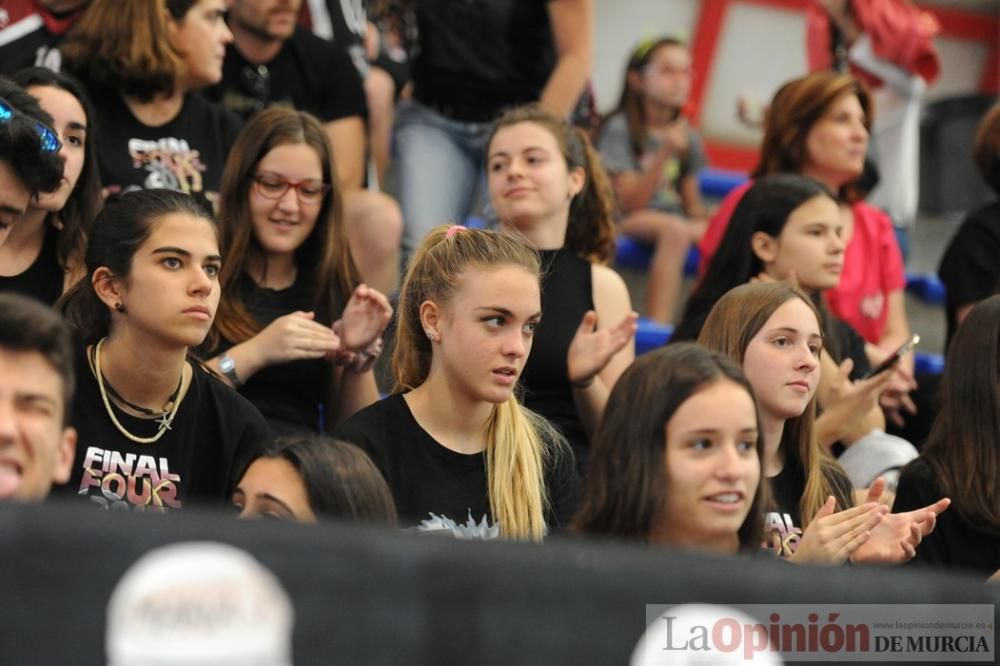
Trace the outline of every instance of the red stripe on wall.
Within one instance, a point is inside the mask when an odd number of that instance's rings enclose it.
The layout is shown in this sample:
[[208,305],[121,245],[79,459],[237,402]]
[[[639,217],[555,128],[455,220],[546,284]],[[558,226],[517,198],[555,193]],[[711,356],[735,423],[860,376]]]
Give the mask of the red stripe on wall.
[[702,0],[701,7],[692,43],[692,65],[695,73],[688,105],[689,112],[696,125],[699,119],[701,107],[717,49],[717,45],[729,0]]

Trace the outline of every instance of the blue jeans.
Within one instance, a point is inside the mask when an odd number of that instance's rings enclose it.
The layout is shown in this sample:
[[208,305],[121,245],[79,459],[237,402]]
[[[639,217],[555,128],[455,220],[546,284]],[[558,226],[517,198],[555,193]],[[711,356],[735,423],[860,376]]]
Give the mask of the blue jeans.
[[910,250],[910,228],[895,226],[894,229],[897,242],[902,256],[904,267],[909,258]]
[[461,223],[471,211],[484,169],[484,152],[492,123],[481,123],[454,121],[412,99],[401,104],[397,110],[394,137],[396,154],[393,159],[397,196],[404,217],[403,252],[410,256],[426,234],[434,227],[446,223]]

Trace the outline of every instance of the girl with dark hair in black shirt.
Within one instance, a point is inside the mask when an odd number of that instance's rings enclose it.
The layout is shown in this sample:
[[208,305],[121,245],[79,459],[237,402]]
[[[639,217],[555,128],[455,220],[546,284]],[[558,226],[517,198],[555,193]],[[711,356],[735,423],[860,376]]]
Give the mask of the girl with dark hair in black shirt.
[[942,381],[941,409],[920,457],[905,467],[901,473],[893,511],[908,512],[942,493],[952,499],[953,509],[938,519],[937,529],[923,543],[914,561],[928,566],[968,570],[986,578],[1000,567],[1000,385],[1000,294],[981,301],[969,311],[954,336]]
[[634,358],[633,336],[637,321],[624,280],[607,265],[614,253],[614,234],[612,190],[595,151],[582,131],[535,105],[513,109],[500,118],[487,144],[487,170],[491,202],[501,222],[521,234],[539,251],[542,262],[542,307],[546,315],[538,330],[533,353],[526,364],[523,381],[525,405],[550,420],[572,444],[580,469],[585,467],[589,438],[596,429],[613,384]]
[[94,114],[81,84],[69,76],[41,67],[33,67],[18,72],[13,80],[26,89],[52,117],[62,145],[59,153],[64,165],[62,182],[57,190],[37,196],[13,228],[5,243],[0,246],[0,291],[13,291],[28,295],[51,305],[84,274],[83,258],[89,227],[103,204],[97,165]]
[[60,305],[82,344],[76,359],[77,386],[71,422],[80,435],[67,491],[107,507],[154,511],[176,509],[197,502],[222,506],[228,501],[238,473],[268,437],[267,425],[254,407],[188,355],[191,348],[200,345],[210,329],[219,302],[221,261],[216,226],[191,196],[166,190],[149,190],[127,194],[109,203],[95,221],[85,257],[88,274],[65,295]]

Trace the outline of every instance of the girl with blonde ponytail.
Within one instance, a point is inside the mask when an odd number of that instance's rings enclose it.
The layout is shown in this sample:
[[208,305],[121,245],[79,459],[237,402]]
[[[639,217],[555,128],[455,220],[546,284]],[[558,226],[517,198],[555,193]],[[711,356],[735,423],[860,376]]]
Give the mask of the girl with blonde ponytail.
[[363,410],[338,427],[335,436],[363,447],[389,482],[402,525],[415,525],[418,531],[444,530],[461,537],[487,539],[499,537],[538,541],[553,528],[566,525],[575,510],[579,488],[571,452],[561,437],[546,421],[520,405],[514,391],[531,349],[534,332],[541,317],[538,255],[525,241],[507,233],[442,226],[429,233],[412,259],[400,293],[396,347],[392,361],[397,387],[391,396]]
[[583,471],[591,437],[595,431],[614,383],[634,358],[633,336],[638,315],[632,311],[628,290],[622,278],[607,265],[614,253],[613,195],[599,158],[584,133],[538,106],[529,105],[509,110],[498,121],[487,145],[487,171],[491,203],[501,222],[524,236],[539,253],[542,267],[542,310],[547,314],[536,335],[535,351],[524,369],[524,404],[553,423],[573,446],[578,464]]
[[768,478],[774,503],[766,517],[764,546],[795,563],[835,564],[847,561],[871,563],[897,563],[913,557],[920,540],[934,529],[936,516],[948,507],[947,498],[907,514],[891,514],[878,500],[884,488],[884,480],[877,480],[869,491],[866,503],[855,507],[853,489],[845,472],[820,446],[814,431],[816,389],[819,381],[823,339],[817,312],[808,296],[786,283],[752,282],[735,287],[720,298],[709,313],[697,342],[728,356],[740,364],[755,393],[760,411],[760,424],[764,442],[763,475]]

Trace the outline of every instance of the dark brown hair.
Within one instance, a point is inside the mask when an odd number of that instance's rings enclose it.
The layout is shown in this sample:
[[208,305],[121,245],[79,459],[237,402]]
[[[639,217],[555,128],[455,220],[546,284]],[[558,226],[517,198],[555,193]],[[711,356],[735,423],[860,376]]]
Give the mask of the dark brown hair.
[[531,123],[546,129],[554,138],[561,151],[569,170],[579,168],[583,170],[585,178],[583,189],[573,198],[570,208],[565,244],[570,250],[589,261],[608,264],[614,256],[615,250],[614,200],[611,185],[600,159],[585,132],[536,105],[526,105],[509,110],[501,116],[490,135],[487,145],[491,144],[499,129],[523,123]]
[[997,479],[1000,469],[1000,295],[994,295],[976,304],[959,326],[949,345],[947,360],[941,383],[941,407],[921,455],[929,467],[943,495],[952,498],[951,511],[959,512],[965,522],[1000,536],[1000,484]]
[[71,403],[75,388],[75,375],[71,336],[68,326],[58,314],[38,301],[16,293],[0,293],[0,349],[16,352],[38,352],[60,376],[62,387],[63,409],[63,426],[68,425],[71,409]]
[[66,271],[83,265],[87,239],[91,225],[104,203],[99,175],[96,148],[98,138],[95,114],[82,85],[79,81],[65,73],[56,72],[44,67],[32,67],[21,70],[14,75],[14,81],[26,89],[33,87],[51,87],[67,92],[76,99],[84,111],[86,128],[83,165],[75,187],[66,202],[62,210],[49,216],[48,223],[52,224],[58,219],[62,226],[57,245],[57,254],[60,265]]
[[[734,382],[748,393],[756,406],[752,387],[736,364],[722,354],[691,343],[677,343],[640,356],[621,376],[609,396],[602,421],[592,443],[581,507],[573,522],[574,528],[581,533],[647,542],[664,510],[667,493],[665,477],[665,434],[667,424],[683,403],[708,385],[723,380]],[[749,513],[738,531],[740,550],[757,550],[761,545],[767,485],[763,477],[763,438],[758,436],[756,447],[761,473]]]
[[319,519],[343,519],[352,521],[396,525],[397,515],[391,492],[384,478],[367,454],[357,446],[344,441],[316,435],[279,438],[274,442],[265,445],[259,455],[250,462],[260,458],[284,459],[294,467],[302,480],[311,509]]
[[[644,150],[646,121],[642,93],[631,84],[630,78],[633,73],[639,73],[649,64],[656,52],[663,48],[670,47],[687,49],[687,45],[678,38],[666,36],[643,41],[637,45],[630,56],[626,68],[621,95],[617,107],[606,118],[621,112],[625,118],[631,150],[637,161],[642,157]],[[603,127],[603,122],[602,127],[598,129],[598,135]]]

